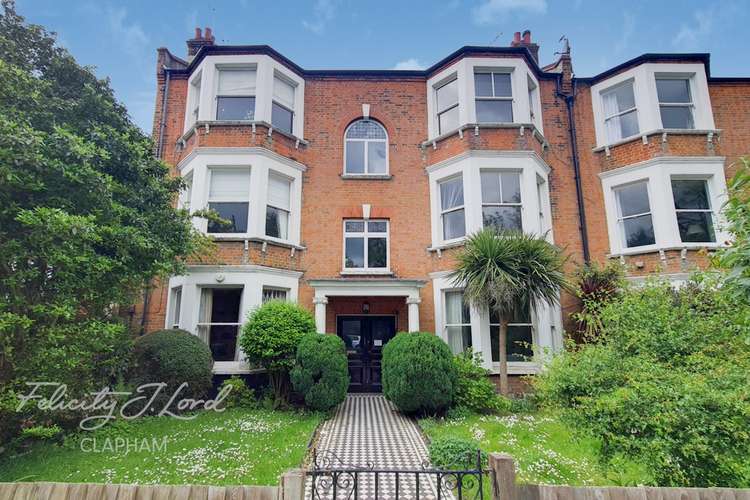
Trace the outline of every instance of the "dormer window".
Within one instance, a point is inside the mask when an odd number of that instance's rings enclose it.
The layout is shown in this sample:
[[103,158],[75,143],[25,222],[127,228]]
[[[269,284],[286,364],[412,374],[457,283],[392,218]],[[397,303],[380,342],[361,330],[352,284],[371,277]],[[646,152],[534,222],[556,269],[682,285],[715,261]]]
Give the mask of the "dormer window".
[[455,129],[459,126],[459,120],[458,79],[454,79],[436,89],[437,114],[438,130],[438,135]]
[[668,129],[694,129],[693,110],[693,104],[690,89],[690,79],[682,77],[656,77],[656,84],[662,127]]
[[513,123],[513,112],[512,108],[513,100],[513,96],[511,80],[511,74],[507,72],[475,72],[474,76],[476,103],[476,117],[478,123]]
[[633,81],[629,81],[610,89],[606,90],[601,94],[603,106],[607,139],[610,143],[638,134],[639,130],[637,112],[634,92],[633,87]]
[[272,111],[272,126],[276,129],[291,134],[293,129],[295,94],[295,87],[292,83],[275,74],[274,80]]
[[225,68],[218,71],[218,83],[216,101],[216,120],[251,121],[255,119],[255,105],[256,73],[254,69]]

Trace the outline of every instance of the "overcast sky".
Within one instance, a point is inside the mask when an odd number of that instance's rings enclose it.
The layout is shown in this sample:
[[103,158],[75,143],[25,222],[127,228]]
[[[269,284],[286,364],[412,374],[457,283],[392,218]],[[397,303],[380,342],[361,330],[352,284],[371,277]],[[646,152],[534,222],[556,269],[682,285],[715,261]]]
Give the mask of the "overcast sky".
[[576,76],[590,76],[645,52],[710,52],[712,76],[750,76],[750,0],[693,1],[615,0],[604,1],[586,0],[418,0],[315,0],[292,2],[280,0],[130,0],[17,0],[17,10],[31,21],[58,33],[58,41],[72,52],[81,64],[95,66],[99,77],[109,77],[119,99],[124,102],[137,124],[150,133],[154,104],[156,47],[165,46],[182,58],[186,53],[185,41],[197,26],[211,26],[219,44],[268,44],[306,69],[411,69],[427,67],[463,45],[508,45],[515,31],[532,30],[532,38],[541,45],[541,64],[553,62],[562,34],[570,38]]

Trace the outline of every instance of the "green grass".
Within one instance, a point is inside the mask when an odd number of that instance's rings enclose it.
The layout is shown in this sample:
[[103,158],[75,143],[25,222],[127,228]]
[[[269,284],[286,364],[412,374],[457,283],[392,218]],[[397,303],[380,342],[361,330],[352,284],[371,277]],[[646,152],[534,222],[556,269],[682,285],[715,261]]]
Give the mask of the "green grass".
[[429,439],[445,437],[457,437],[476,441],[484,451],[508,453],[516,459],[517,481],[525,483],[582,486],[587,485],[599,486],[649,484],[652,480],[646,469],[638,464],[619,458],[615,459],[610,465],[603,465],[599,459],[600,443],[595,439],[576,433],[552,414],[529,413],[502,416],[488,415],[474,415],[452,420],[423,419],[419,422]]
[[[76,434],[61,444],[37,443],[27,452],[13,456],[0,456],[0,481],[47,481],[150,484],[273,485],[278,483],[278,476],[288,469],[300,466],[307,449],[307,442],[323,416],[308,413],[234,409],[220,413],[214,412],[201,413],[193,421],[164,417],[151,417],[131,422],[119,421],[100,430]],[[116,443],[116,439],[126,438],[139,444],[145,437],[149,450],[84,452],[81,448],[92,449],[91,437],[95,439],[99,450],[103,450],[107,442]],[[159,450],[162,438],[166,438],[166,446]],[[156,447],[152,443],[152,437],[158,441]]]

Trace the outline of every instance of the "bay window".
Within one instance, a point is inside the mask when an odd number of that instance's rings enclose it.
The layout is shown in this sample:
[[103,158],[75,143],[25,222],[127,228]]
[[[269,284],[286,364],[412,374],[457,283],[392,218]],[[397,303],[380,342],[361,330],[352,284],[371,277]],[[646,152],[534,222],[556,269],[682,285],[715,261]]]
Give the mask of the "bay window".
[[477,123],[513,123],[513,96],[511,78],[511,73],[507,72],[499,72],[490,71],[486,72],[477,72],[474,74],[476,114]]
[[672,178],[671,183],[677,223],[681,241],[695,243],[716,241],[713,225],[713,212],[711,208],[706,179],[686,179]]
[[470,316],[469,307],[464,301],[464,295],[462,291],[446,291],[445,296],[445,336],[451,349],[454,354],[460,354],[472,346]]
[[654,227],[651,212],[647,182],[638,182],[630,185],[619,187],[615,189],[618,207],[618,223],[621,229],[624,246],[630,248],[655,244]]
[[210,167],[210,184],[208,196],[208,208],[215,211],[226,223],[221,223],[217,221],[209,221],[208,228],[208,233],[246,233],[248,228],[250,181],[250,167]]
[[437,113],[438,135],[455,129],[459,126],[458,79],[454,79],[449,82],[444,84],[436,89],[436,101]]
[[466,236],[466,229],[464,203],[463,180],[462,176],[458,176],[439,183],[440,193],[441,221],[443,237],[444,240],[451,240]]
[[389,265],[388,249],[389,245],[388,220],[344,220],[344,269],[365,271],[374,270],[383,271],[388,269]]
[[266,224],[265,231],[267,236],[288,240],[288,229],[291,210],[291,180],[274,173],[270,173],[268,181],[268,198],[266,210]]
[[216,120],[251,121],[255,119],[255,105],[256,73],[255,69],[227,68],[220,68],[218,72],[218,82],[216,98]]
[[607,140],[611,143],[638,134],[639,130],[636,104],[633,85],[633,81],[629,81],[601,93],[603,104],[604,118]]
[[490,170],[481,172],[482,214],[484,228],[491,226],[501,230],[522,230],[522,208],[521,199],[520,176],[519,172],[496,171]]
[[673,129],[694,129],[693,112],[693,104],[690,89],[690,78],[666,77],[656,77],[656,84],[662,128]]
[[274,75],[274,79],[271,123],[274,128],[290,134],[293,134],[294,109],[295,101],[295,85],[279,75]]

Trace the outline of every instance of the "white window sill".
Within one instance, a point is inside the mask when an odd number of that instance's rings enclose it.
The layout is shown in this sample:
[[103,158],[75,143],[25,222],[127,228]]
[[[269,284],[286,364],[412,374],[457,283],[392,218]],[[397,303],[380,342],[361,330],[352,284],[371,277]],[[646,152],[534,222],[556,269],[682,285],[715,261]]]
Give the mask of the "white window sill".
[[[516,362],[507,362],[509,376],[510,375],[530,375],[539,373],[541,369],[540,365],[535,362]],[[499,375],[499,363],[493,362],[490,373],[494,375]]]
[[249,241],[267,243],[287,248],[292,248],[305,251],[306,247],[292,242],[288,240],[265,236],[256,236],[248,234],[232,233],[205,233],[215,241]]
[[635,135],[624,138],[614,142],[598,146],[592,149],[593,152],[603,152],[607,150],[621,145],[648,138],[649,136],[662,134],[671,135],[702,135],[711,136],[721,134],[722,130],[720,129],[654,129],[649,131],[641,132]]
[[369,275],[386,276],[394,274],[390,269],[344,269],[339,273],[343,276],[363,276]]
[[432,246],[427,248],[428,252],[437,252],[448,249],[463,246],[467,239],[466,235],[463,237],[438,243]]
[[340,178],[346,180],[389,180],[393,177],[389,174],[353,174],[345,173],[340,175]]
[[251,374],[256,373],[263,373],[265,370],[261,368],[251,368],[245,361],[215,361],[212,372],[217,375]]
[[656,253],[664,251],[686,250],[713,249],[721,248],[727,246],[723,244],[715,242],[711,243],[681,243],[674,245],[659,246],[655,245],[623,249],[618,252],[614,251],[606,256],[609,258],[617,258],[621,256],[629,256]]

